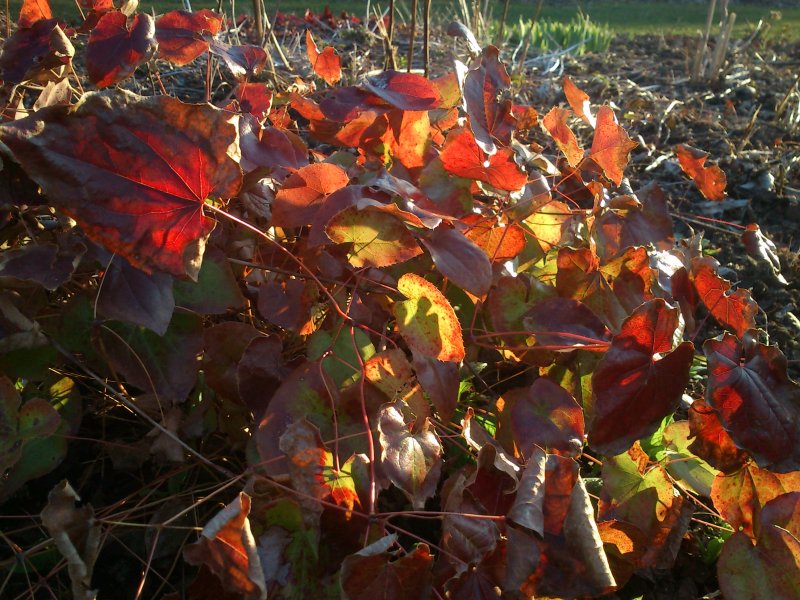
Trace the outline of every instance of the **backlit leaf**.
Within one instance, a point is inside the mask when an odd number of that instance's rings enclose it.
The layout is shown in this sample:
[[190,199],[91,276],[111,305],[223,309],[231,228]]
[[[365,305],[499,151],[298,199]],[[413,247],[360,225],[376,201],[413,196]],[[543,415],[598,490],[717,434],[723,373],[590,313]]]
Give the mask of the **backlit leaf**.
[[394,303],[393,311],[400,333],[412,349],[425,356],[444,361],[461,362],[465,354],[460,323],[452,307],[438,288],[434,285],[416,274],[407,273],[398,280],[398,290],[409,299]]
[[307,55],[310,62],[315,73],[324,80],[331,86],[335,85],[341,78],[341,60],[335,49],[331,46],[324,48],[323,52],[320,52],[311,34],[310,30],[306,30],[306,45]]
[[591,114],[590,100],[589,96],[574,84],[570,77],[565,77],[563,83],[563,89],[568,102],[574,112],[591,127],[595,127],[596,121],[595,116]]
[[252,77],[260,73],[266,65],[268,57],[266,51],[259,46],[246,44],[240,45],[230,45],[207,34],[204,39],[209,40],[209,51],[221,58],[234,77],[240,79]]
[[449,133],[439,157],[446,171],[459,177],[474,179],[487,183],[500,190],[511,191],[516,191],[522,188],[527,180],[527,175],[518,166],[514,160],[514,152],[509,148],[503,148],[488,158],[480,148],[471,132],[467,130],[456,130]]
[[158,18],[155,24],[155,34],[158,45],[158,56],[178,66],[186,65],[208,50],[209,42],[202,37],[204,33],[214,36],[219,32],[222,22],[222,18],[207,8],[192,12],[177,10],[171,11]]
[[619,187],[622,180],[624,169],[628,163],[631,150],[637,146],[637,142],[632,141],[626,132],[617,122],[613,110],[607,106],[601,106],[598,112],[594,137],[589,156],[600,166],[607,177]]
[[725,174],[717,165],[704,166],[709,154],[700,150],[684,144],[680,144],[675,149],[681,169],[694,180],[695,184],[706,199],[713,200],[723,200],[726,196],[725,190],[727,182]]
[[483,218],[479,215],[473,214],[463,218],[461,222],[470,226],[464,234],[476,244],[483,249],[492,262],[502,262],[512,259],[523,251],[526,241],[525,231],[517,224],[498,224],[495,219]]
[[236,195],[241,177],[239,167],[229,153],[236,138],[236,127],[228,122],[229,115],[206,105],[189,105],[165,96],[143,98],[124,92],[111,94],[87,94],[73,107],[47,107],[28,117],[0,127],[0,138],[11,150],[15,158],[42,187],[52,202],[73,217],[87,234],[111,251],[123,255],[131,264],[148,272],[159,270],[175,275],[197,278],[205,241],[214,223],[203,215],[202,204],[210,194],[227,198]]
[[0,76],[5,82],[20,83],[29,79],[35,79],[52,69],[57,69],[69,64],[74,53],[74,49],[59,25],[57,19],[37,20],[31,27],[17,29],[5,41],[0,58]]
[[305,225],[312,222],[314,216],[328,195],[346,186],[349,180],[345,171],[339,166],[329,163],[315,163],[300,168],[287,178],[282,187],[278,192],[272,207],[274,224],[285,227],[296,227]]
[[567,123],[567,119],[570,113],[567,109],[563,109],[558,107],[553,107],[543,119],[542,124],[550,134],[565,157],[570,166],[575,167],[583,160],[584,152],[580,146],[575,135]]
[[370,91],[398,109],[412,111],[423,111],[438,108],[442,101],[438,88],[433,82],[418,74],[393,71],[384,71],[379,74],[367,79],[365,87]]
[[380,434],[381,456],[381,464],[388,478],[407,495],[416,510],[422,510],[427,499],[435,493],[441,471],[442,446],[427,420],[420,426],[415,427],[416,431],[412,431],[410,425],[406,424],[401,403],[383,405],[378,420],[378,429]]
[[97,24],[90,34],[86,54],[86,69],[92,82],[99,88],[111,86],[132,76],[138,66],[148,61],[154,54],[158,45],[155,35],[155,25],[152,17],[144,12],[135,16],[129,27],[127,23],[127,18],[122,12],[109,12],[102,15]]
[[761,518],[763,507],[770,501],[786,493],[800,491],[800,470],[784,474],[772,473],[751,463],[747,463],[734,473],[718,475],[714,481],[710,495],[714,506],[725,520],[736,530],[741,531],[755,539],[758,533],[757,526]]
[[26,28],[30,27],[39,20],[52,18],[52,12],[48,0],[23,0],[17,24],[19,28]]
[[722,472],[729,473],[738,469],[748,460],[748,454],[736,447],[730,436],[723,427],[715,411],[702,400],[697,398],[689,409],[688,416],[690,434],[694,439],[689,446],[689,450]]
[[605,454],[616,454],[627,450],[633,442],[655,431],[664,417],[674,411],[689,380],[689,370],[694,354],[692,342],[683,342],[674,349],[674,334],[680,320],[677,309],[669,308],[663,300],[658,299],[643,304],[625,322],[598,366],[592,378],[594,396],[589,431],[589,444],[595,449]]
[[725,328],[735,332],[739,337],[743,336],[746,331],[755,327],[755,317],[758,312],[758,305],[752,298],[749,291],[741,288],[732,293],[730,291],[732,286],[730,282],[717,274],[719,263],[711,257],[697,257],[692,260],[692,280],[699,297],[709,311]]
[[705,342],[704,349],[708,362],[708,380],[706,401],[716,412],[723,426],[738,447],[750,453],[760,467],[782,472],[800,470],[800,386],[788,377],[786,358],[778,348],[758,343],[754,331],[747,331],[741,340],[727,333]]
[[390,214],[374,207],[366,206],[365,208],[349,207],[332,218],[326,226],[326,233],[333,242],[353,244],[348,256],[349,261],[355,268],[368,267],[384,267],[409,260],[422,253],[412,234],[402,221]]

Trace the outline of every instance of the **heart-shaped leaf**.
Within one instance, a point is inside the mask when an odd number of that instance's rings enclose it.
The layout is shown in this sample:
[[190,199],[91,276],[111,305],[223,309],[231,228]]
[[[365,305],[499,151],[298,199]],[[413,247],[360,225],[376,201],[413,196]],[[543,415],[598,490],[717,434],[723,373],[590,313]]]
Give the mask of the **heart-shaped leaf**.
[[155,35],[155,25],[152,17],[145,13],[136,15],[128,28],[127,18],[122,12],[109,12],[102,15],[89,37],[86,56],[86,68],[92,82],[99,88],[111,86],[132,76],[138,66],[148,61],[154,54],[158,45]]
[[630,153],[638,144],[630,139],[627,133],[617,122],[613,110],[607,106],[601,106],[598,112],[595,132],[591,149],[589,155],[602,169],[606,176],[618,186],[622,181],[624,169],[629,161]]
[[320,52],[311,34],[310,30],[306,30],[306,48],[309,61],[316,74],[332,86],[336,84],[341,78],[341,60],[335,49],[331,45]]
[[202,9],[194,12],[189,12],[182,10],[171,11],[159,17],[155,24],[155,34],[158,44],[158,53],[159,57],[179,66],[186,65],[209,49],[209,42],[203,38],[203,34],[215,35],[219,32],[222,22],[222,17],[207,9]]

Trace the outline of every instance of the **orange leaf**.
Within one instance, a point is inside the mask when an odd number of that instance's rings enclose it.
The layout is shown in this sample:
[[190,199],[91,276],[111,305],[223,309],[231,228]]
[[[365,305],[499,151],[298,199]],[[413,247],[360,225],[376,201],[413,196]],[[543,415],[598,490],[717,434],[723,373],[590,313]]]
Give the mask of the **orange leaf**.
[[515,191],[521,189],[527,181],[527,174],[520,170],[513,158],[513,151],[509,148],[503,148],[487,159],[485,153],[480,149],[471,132],[466,130],[460,130],[449,133],[447,139],[440,155],[440,159],[446,171],[456,176],[479,180],[489,184],[498,189],[508,191]]
[[710,200],[721,200],[725,199],[726,175],[717,165],[703,166],[709,154],[700,150],[687,145],[682,144],[677,146],[675,150],[682,170],[693,179],[697,187],[704,197]]
[[734,332],[741,337],[747,329],[755,328],[755,317],[758,312],[758,306],[748,290],[741,288],[732,293],[730,291],[732,286],[730,282],[718,275],[719,264],[711,257],[693,258],[692,265],[692,278],[698,294],[708,310],[722,326]]
[[310,224],[324,199],[331,193],[347,185],[348,181],[347,174],[339,167],[330,163],[316,163],[301,168],[288,177],[284,183],[283,188],[277,192],[273,206],[273,224],[285,227],[295,227]]
[[558,147],[564,154],[570,166],[575,167],[580,163],[584,155],[584,151],[580,146],[575,135],[567,124],[567,119],[569,115],[569,110],[557,107],[553,107],[543,119],[543,124],[555,141]]
[[39,20],[52,18],[52,12],[48,0],[23,0],[18,21],[18,28],[26,28],[30,27]]
[[607,106],[601,106],[598,112],[596,127],[590,156],[603,170],[606,176],[619,187],[623,177],[623,171],[629,160],[630,151],[639,144],[631,140],[623,128],[617,123],[613,110]]
[[333,47],[327,47],[320,53],[318,48],[311,35],[310,31],[306,30],[306,43],[307,55],[315,73],[332,86],[336,84],[341,78],[341,59]]
[[564,78],[563,87],[566,98],[574,112],[591,127],[595,127],[596,123],[596,118],[591,112],[590,104],[588,95],[575,85],[569,77]]
[[526,242],[525,231],[517,224],[503,225],[498,225],[495,220],[482,217],[476,214],[469,214],[461,220],[471,227],[464,234],[487,253],[492,262],[502,262],[515,257],[523,251]]

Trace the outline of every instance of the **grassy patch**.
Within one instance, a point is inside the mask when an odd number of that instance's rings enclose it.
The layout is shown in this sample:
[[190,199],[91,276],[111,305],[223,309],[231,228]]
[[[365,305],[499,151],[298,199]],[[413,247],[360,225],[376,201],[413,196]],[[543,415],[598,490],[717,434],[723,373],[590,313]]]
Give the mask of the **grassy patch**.
[[[591,20],[598,23],[606,23],[617,33],[637,34],[652,33],[673,33],[694,34],[704,27],[707,9],[707,3],[691,2],[685,3],[626,0],[595,0],[590,3],[572,0],[560,2],[545,1],[540,18],[566,22],[574,18],[579,9],[590,16]],[[795,38],[800,37],[800,8],[780,8],[781,20],[771,18],[771,8],[755,5],[744,5],[734,7],[737,14],[736,35],[743,35],[752,30],[760,18],[772,23],[772,35],[780,34]],[[284,12],[302,14],[307,7],[320,12],[327,3],[335,13],[347,11],[363,17],[366,13],[367,1],[283,0],[279,2],[266,1],[269,14],[279,9]],[[537,6],[535,0],[513,0],[509,7],[509,23],[517,23],[520,18],[531,19]],[[183,7],[180,0],[141,0],[140,8],[157,14]],[[437,18],[443,20],[457,18],[459,14],[456,0],[436,0],[433,4]],[[74,0],[51,0],[54,11],[66,18],[74,18],[78,15]],[[213,0],[196,0],[192,2],[192,8],[215,8],[219,5]],[[249,1],[235,3],[236,14],[252,12]],[[502,2],[494,0],[488,3],[493,9],[493,17],[498,18],[502,11]],[[408,14],[409,0],[397,0],[401,16]],[[387,8],[388,0],[378,2],[373,0],[369,6]],[[223,9],[229,12],[231,4],[229,0],[222,2]]]

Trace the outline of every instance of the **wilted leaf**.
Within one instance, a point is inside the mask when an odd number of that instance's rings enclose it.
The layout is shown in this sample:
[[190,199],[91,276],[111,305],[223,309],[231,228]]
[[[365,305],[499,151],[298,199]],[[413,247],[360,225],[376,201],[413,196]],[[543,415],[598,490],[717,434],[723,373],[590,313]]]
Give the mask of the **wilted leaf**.
[[266,600],[267,596],[264,574],[248,518],[251,505],[251,497],[242,492],[237,498],[227,505],[208,522],[202,531],[200,540],[184,548],[183,554],[186,561],[194,565],[204,565],[216,575],[227,590],[241,594],[248,600]]
[[396,535],[391,535],[381,539],[360,551],[345,558],[341,568],[340,579],[343,600],[418,600],[429,596],[432,584],[431,570],[433,565],[433,558],[426,543],[417,545],[414,550],[394,560],[393,554],[387,551],[396,542]]
[[713,200],[722,200],[726,197],[725,188],[727,183],[725,174],[717,165],[704,166],[709,154],[700,150],[687,145],[682,144],[677,146],[675,150],[681,169],[694,180],[695,184],[706,199]]
[[89,236],[145,271],[162,270],[178,276],[197,277],[206,240],[214,223],[203,215],[202,205],[208,196],[233,197],[238,190],[242,172],[229,153],[236,138],[236,127],[228,122],[229,115],[206,105],[189,105],[167,96],[142,98],[126,92],[110,94],[87,94],[73,107],[56,106],[43,109],[26,118],[0,126],[0,140],[8,146],[29,175],[41,185],[52,203],[74,217]]
[[428,420],[421,425],[417,424],[414,432],[406,423],[402,411],[402,403],[383,405],[378,418],[378,429],[380,433],[381,461],[384,471],[390,480],[407,495],[416,510],[422,510],[427,499],[435,493],[441,471],[442,456],[442,447]]
[[598,366],[592,378],[593,393],[592,414],[589,426],[589,444],[598,451],[611,455],[623,452],[635,441],[655,431],[664,417],[675,410],[689,379],[689,370],[694,354],[694,345],[690,342],[683,342],[674,349],[674,333],[679,324],[679,310],[671,308],[660,298],[641,305],[625,322]]
[[687,448],[693,453],[724,473],[729,473],[738,469],[748,460],[748,454],[744,451],[737,448],[730,436],[723,427],[715,411],[702,400],[697,398],[693,403],[688,412],[688,417],[690,436],[695,438]]
[[439,272],[461,288],[478,297],[484,296],[489,290],[492,280],[492,271],[491,264],[485,252],[463,234],[444,224],[437,226],[428,236],[419,238],[428,250]]
[[400,219],[387,212],[371,206],[367,206],[362,209],[350,207],[340,212],[329,221],[326,227],[326,234],[335,243],[345,243],[352,244],[348,257],[349,262],[356,268],[367,267],[384,267],[409,260],[423,253],[416,242],[413,235]]
[[589,155],[602,169],[606,176],[618,186],[622,182],[624,168],[628,165],[631,150],[637,146],[636,142],[632,141],[624,129],[617,123],[613,110],[607,106],[601,106],[598,112],[595,132],[591,149]]
[[438,108],[441,103],[441,98],[437,86],[423,76],[417,74],[394,71],[384,71],[379,74],[366,80],[365,87],[370,91],[398,109],[410,111],[425,111]]
[[537,445],[551,452],[555,450],[569,456],[579,456],[583,446],[584,421],[582,408],[566,390],[547,377],[539,377],[530,387],[517,389],[504,393],[502,397],[510,411],[511,426],[515,443],[527,460]]
[[741,239],[748,255],[764,262],[769,265],[779,282],[785,285],[788,283],[781,273],[781,264],[777,252],[777,248],[772,240],[767,237],[760,229],[759,225],[752,223],[747,225],[745,230],[742,234]]
[[596,119],[592,114],[588,95],[575,85],[570,77],[565,77],[563,81],[563,89],[568,102],[574,112],[591,127],[595,127]]
[[545,471],[547,455],[541,448],[533,447],[528,453],[527,464],[522,472],[513,505],[509,511],[507,517],[511,522],[536,534],[540,537],[544,537],[545,518],[544,513],[546,484]]
[[710,495],[714,506],[725,520],[736,530],[741,531],[755,540],[758,533],[756,527],[761,518],[762,511],[767,502],[786,493],[800,491],[800,470],[781,475],[759,468],[750,462],[742,466],[738,471],[728,474],[719,474],[714,481]]
[[178,10],[171,11],[159,17],[155,24],[155,34],[158,45],[158,53],[159,57],[181,67],[191,62],[209,48],[209,42],[203,38],[203,34],[215,35],[219,32],[222,22],[222,17],[207,9],[201,9],[193,12]]
[[759,533],[755,546],[745,533],[737,532],[726,541],[717,564],[717,573],[721,590],[725,597],[734,600],[760,600],[764,598],[790,600],[800,596],[800,580],[797,575],[800,558],[800,515],[797,510],[800,505],[800,491],[777,497],[765,505],[759,520]]
[[758,313],[758,304],[752,299],[750,291],[740,288],[731,294],[731,283],[717,274],[719,266],[716,260],[710,257],[697,257],[692,260],[692,280],[699,297],[709,311],[721,325],[734,332],[740,337],[749,329],[755,328],[755,317]]
[[155,26],[153,18],[144,12],[135,16],[129,28],[127,22],[127,18],[122,12],[109,12],[102,15],[90,34],[86,54],[86,68],[90,79],[99,88],[108,87],[126,79],[132,75],[138,66],[148,61],[154,54],[158,46],[155,35]]
[[511,99],[499,101],[499,96],[511,86],[510,78],[503,63],[499,59],[499,49],[490,45],[483,49],[476,66],[467,72],[463,86],[463,96],[472,131],[478,144],[484,152],[491,155],[498,151],[495,142],[504,147],[511,143],[511,135],[515,128],[515,120],[511,112]]
[[760,467],[783,473],[800,469],[800,386],[788,377],[786,358],[777,347],[764,345],[758,342],[753,331],[747,331],[741,340],[727,333],[705,342],[704,349],[707,358],[709,376],[705,400],[716,412],[723,426],[738,447],[750,453]]
[[398,282],[398,289],[408,300],[395,302],[393,310],[400,333],[412,349],[425,356],[444,361],[461,362],[465,354],[460,323],[452,307],[438,288],[418,275],[411,273],[405,273]]
[[57,548],[67,562],[73,597],[91,599],[96,597],[97,591],[90,589],[93,568],[100,550],[101,536],[101,527],[95,520],[93,508],[88,504],[76,509],[75,503],[81,499],[65,479],[48,493],[48,501],[41,513],[42,524],[53,539]]
[[276,195],[275,201],[272,207],[274,224],[283,227],[298,227],[311,223],[320,206],[330,194],[346,186],[349,180],[345,171],[339,166],[329,163],[316,163],[302,167],[288,177]]
[[473,135],[469,130],[453,130],[448,135],[439,157],[446,171],[459,177],[478,180],[487,183],[500,190],[511,191],[518,191],[524,186],[527,180],[527,175],[519,167],[514,160],[514,154],[512,149],[506,148],[500,150],[488,158],[478,145]]
[[6,83],[20,83],[29,79],[35,79],[49,70],[69,64],[74,53],[74,49],[55,19],[37,20],[31,27],[17,29],[4,43],[0,57],[0,77]]
[[543,119],[542,124],[550,134],[565,157],[570,166],[575,167],[583,160],[584,152],[580,146],[575,135],[567,123],[567,119],[570,113],[567,109],[563,109],[558,107],[553,107]]
[[331,46],[326,47],[321,54],[311,34],[310,30],[306,30],[306,49],[308,58],[315,73],[324,80],[331,86],[335,85],[341,78],[341,60],[335,49]]

